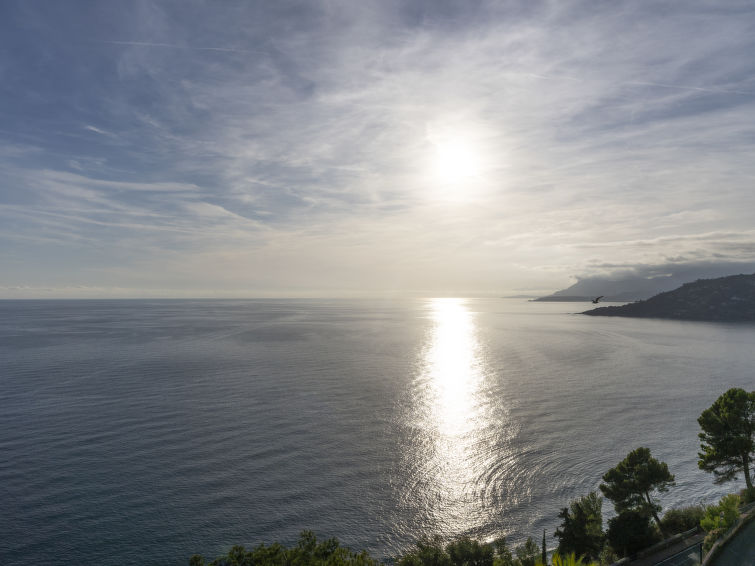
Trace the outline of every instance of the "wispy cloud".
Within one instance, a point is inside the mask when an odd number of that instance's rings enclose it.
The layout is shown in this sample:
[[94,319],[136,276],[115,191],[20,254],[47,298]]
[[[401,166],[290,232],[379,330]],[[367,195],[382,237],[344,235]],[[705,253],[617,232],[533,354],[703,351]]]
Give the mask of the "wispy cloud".
[[227,47],[211,47],[203,46],[181,45],[174,44],[136,41],[97,40],[93,43],[116,45],[143,47],[177,49],[203,51],[210,51],[255,54],[265,53],[263,51],[233,48]]
[[[6,85],[2,103],[14,112],[0,132],[0,166],[9,181],[0,188],[0,213],[6,221],[2,237],[15,257],[50,257],[53,247],[67,246],[83,265],[97,265],[96,277],[129,279],[140,288],[158,264],[166,274],[158,287],[180,286],[194,274],[203,288],[299,289],[301,280],[321,289],[436,288],[491,292],[527,286],[559,288],[575,273],[587,273],[600,264],[663,264],[667,258],[742,262],[751,254],[755,136],[755,63],[749,55],[755,47],[755,13],[738,3],[688,3],[678,9],[635,4],[598,5],[573,2],[465,6],[463,11],[441,2],[417,11],[405,3],[310,3],[294,12],[283,5],[228,4],[213,10],[201,5],[140,4],[133,9],[115,8],[106,16],[92,7],[59,22],[30,5],[15,12],[34,31],[2,35],[19,58],[0,64]],[[438,136],[468,144],[482,164],[477,175],[456,187],[444,186],[432,169]],[[88,247],[110,250],[110,256],[85,259]]]

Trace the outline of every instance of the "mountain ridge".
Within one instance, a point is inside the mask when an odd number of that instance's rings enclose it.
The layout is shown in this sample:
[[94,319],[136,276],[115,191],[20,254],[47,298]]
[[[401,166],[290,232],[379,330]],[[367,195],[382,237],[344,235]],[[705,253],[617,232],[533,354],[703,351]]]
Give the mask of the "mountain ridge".
[[738,322],[755,321],[755,274],[740,274],[711,279],[700,279],[687,283],[676,289],[660,293],[648,299],[620,306],[600,307],[580,313],[592,316],[615,316],[685,320],[728,322]]

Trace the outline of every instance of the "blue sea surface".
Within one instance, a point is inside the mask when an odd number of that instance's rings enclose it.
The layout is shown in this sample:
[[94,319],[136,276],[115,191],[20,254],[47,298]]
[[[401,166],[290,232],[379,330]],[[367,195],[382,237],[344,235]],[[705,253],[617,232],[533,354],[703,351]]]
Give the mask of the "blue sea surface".
[[726,389],[736,386],[755,390],[755,325],[586,317],[573,314],[589,305],[497,299],[409,299],[405,300],[238,300],[0,301],[0,561],[4,564],[185,564],[194,552],[212,559],[235,544],[294,543],[303,528],[385,559],[397,555],[423,535],[505,537],[514,544],[547,531],[550,546],[561,506],[598,486],[603,473],[636,447],[645,445],[676,474],[677,485],[660,498],[664,508],[714,500],[740,485],[714,486],[711,476],[697,469],[697,417]]

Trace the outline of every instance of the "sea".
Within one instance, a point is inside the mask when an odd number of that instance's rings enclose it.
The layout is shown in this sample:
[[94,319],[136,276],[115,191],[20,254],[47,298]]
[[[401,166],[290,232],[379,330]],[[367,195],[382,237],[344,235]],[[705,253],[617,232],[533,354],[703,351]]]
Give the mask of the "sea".
[[[437,534],[448,540],[465,534],[485,541],[504,536],[513,547],[531,536],[539,543],[544,532],[552,549],[560,508],[599,486],[602,475],[636,447],[645,446],[674,473],[677,485],[657,497],[664,509],[714,501],[741,486],[742,480],[719,486],[697,466],[699,414],[731,386],[755,390],[755,325],[580,316],[591,304],[530,302],[522,299],[429,298],[358,300],[0,300],[0,560],[4,564],[179,565],[196,553],[212,559],[238,544],[249,547],[277,541],[290,546],[304,529],[389,562],[423,537]],[[603,502],[604,520],[613,515],[612,504]]]

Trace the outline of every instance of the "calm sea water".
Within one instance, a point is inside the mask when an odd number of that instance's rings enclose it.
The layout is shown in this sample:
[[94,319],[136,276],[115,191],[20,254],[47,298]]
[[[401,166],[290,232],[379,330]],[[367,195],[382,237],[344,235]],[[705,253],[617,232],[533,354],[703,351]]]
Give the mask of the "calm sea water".
[[0,560],[4,564],[185,564],[193,552],[212,558],[236,544],[294,542],[303,528],[381,557],[394,556],[424,534],[506,536],[514,543],[555,531],[560,506],[598,486],[602,474],[637,446],[645,445],[675,473],[678,485],[662,497],[664,508],[712,500],[737,486],[714,486],[710,476],[696,469],[698,415],[729,387],[755,388],[755,326],[585,317],[568,313],[589,305],[497,300],[432,299],[404,301],[0,301]]

